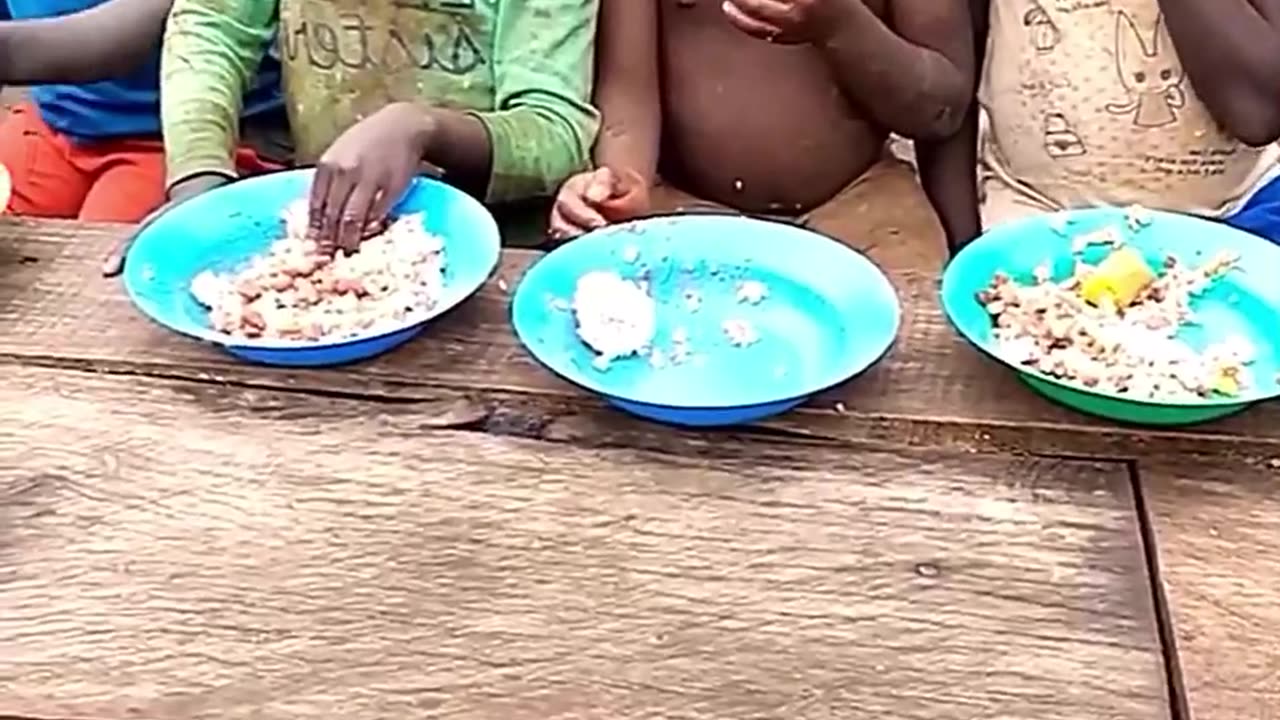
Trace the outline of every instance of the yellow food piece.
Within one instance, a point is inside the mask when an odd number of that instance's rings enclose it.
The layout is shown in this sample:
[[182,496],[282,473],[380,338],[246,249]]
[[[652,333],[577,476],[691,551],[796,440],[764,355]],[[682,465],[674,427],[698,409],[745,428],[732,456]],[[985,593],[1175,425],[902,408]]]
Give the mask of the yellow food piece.
[[1081,282],[1080,293],[1084,300],[1096,306],[1103,307],[1125,308],[1132,304],[1142,292],[1156,280],[1157,276],[1139,253],[1131,248],[1120,248],[1111,253]]
[[1239,394],[1240,390],[1240,383],[1234,373],[1219,372],[1211,387],[1212,390],[1226,396],[1234,396]]

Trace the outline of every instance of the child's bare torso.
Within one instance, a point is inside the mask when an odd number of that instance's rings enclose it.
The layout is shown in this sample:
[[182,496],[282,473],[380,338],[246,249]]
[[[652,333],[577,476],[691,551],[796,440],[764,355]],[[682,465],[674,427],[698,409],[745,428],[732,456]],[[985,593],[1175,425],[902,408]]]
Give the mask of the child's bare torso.
[[[726,21],[719,0],[660,0],[664,110],[662,175],[670,182],[695,195],[747,211],[786,214],[802,213],[828,200],[861,175],[880,158],[887,133],[862,117],[846,98],[820,51],[807,45],[775,45],[745,35]],[[880,15],[886,0],[865,0]]]

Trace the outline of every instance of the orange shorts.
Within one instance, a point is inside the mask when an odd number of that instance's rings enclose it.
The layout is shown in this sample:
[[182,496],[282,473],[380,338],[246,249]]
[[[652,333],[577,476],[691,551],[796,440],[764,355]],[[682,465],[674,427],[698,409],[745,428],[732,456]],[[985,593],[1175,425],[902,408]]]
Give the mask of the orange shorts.
[[[11,108],[0,124],[0,161],[12,176],[12,192],[7,211],[19,215],[111,222],[138,222],[165,201],[165,160],[163,144],[159,139],[116,139],[77,144],[47,125],[33,103],[21,103]],[[255,174],[280,167],[262,159],[253,151],[246,148],[237,151],[236,162],[241,174]]]

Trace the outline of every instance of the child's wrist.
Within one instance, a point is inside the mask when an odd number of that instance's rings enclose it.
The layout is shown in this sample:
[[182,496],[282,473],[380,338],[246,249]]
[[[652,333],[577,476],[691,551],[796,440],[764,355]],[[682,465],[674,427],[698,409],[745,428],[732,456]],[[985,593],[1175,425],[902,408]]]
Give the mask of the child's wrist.
[[216,188],[230,183],[235,179],[219,171],[207,171],[189,175],[176,181],[168,188],[167,197],[170,201],[182,201]]

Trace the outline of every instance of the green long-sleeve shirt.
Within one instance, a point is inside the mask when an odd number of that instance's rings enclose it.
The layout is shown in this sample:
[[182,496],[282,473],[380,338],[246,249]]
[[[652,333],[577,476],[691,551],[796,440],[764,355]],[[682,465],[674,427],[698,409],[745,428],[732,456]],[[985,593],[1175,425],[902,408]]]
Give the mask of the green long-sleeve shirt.
[[299,162],[314,162],[343,130],[390,102],[413,101],[472,113],[486,126],[492,146],[492,171],[487,194],[490,201],[501,202],[551,194],[565,178],[587,166],[600,118],[589,102],[598,0],[175,0],[166,30],[162,64],[162,112],[170,185],[200,172],[234,173],[232,150],[236,144],[242,95],[275,37],[284,68],[285,94]]

